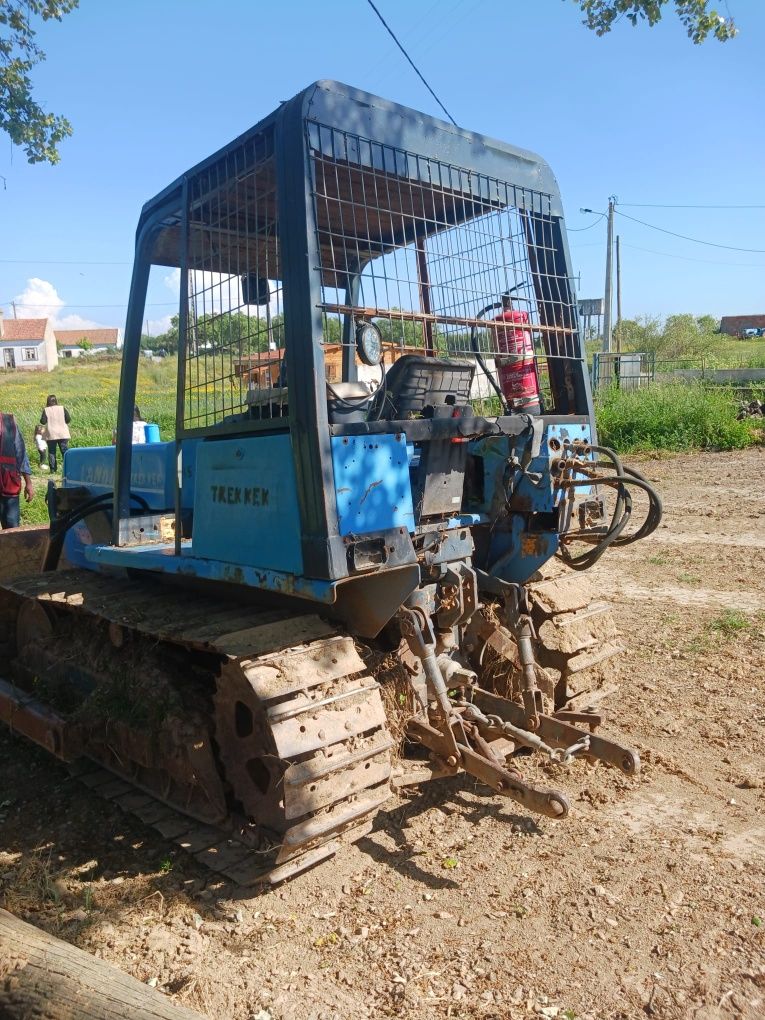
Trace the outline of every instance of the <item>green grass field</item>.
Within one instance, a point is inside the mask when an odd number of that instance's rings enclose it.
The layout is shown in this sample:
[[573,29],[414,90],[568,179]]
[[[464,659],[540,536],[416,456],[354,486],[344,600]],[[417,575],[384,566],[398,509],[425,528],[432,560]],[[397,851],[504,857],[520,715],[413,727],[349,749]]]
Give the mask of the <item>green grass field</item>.
[[[689,354],[685,357],[668,357],[660,352],[656,354],[657,371],[662,367],[669,368],[692,362],[700,368],[703,360],[704,367],[710,369],[733,368],[765,368],[765,337],[746,340],[740,340],[717,335],[712,346],[702,355]],[[587,341],[586,350],[588,365],[592,364],[594,353],[601,351],[601,339]]]
[[[639,391],[609,391],[599,397],[596,408],[600,441],[622,453],[703,449],[737,449],[763,441],[762,427],[754,420],[740,422],[735,419],[739,401],[732,392],[721,388],[712,389],[699,385],[666,384]],[[36,467],[37,457],[32,436],[48,394],[53,392],[71,413],[72,446],[109,445],[116,422],[120,366],[119,361],[72,361],[49,373],[0,372],[0,410],[14,412],[24,433],[36,481],[37,494],[31,504],[22,503],[23,523],[40,523],[48,520],[44,498],[48,475]],[[160,361],[140,361],[136,401],[145,419],[159,424],[163,440],[174,437],[176,358],[167,358]],[[763,341],[729,341],[739,346],[754,345]]]
[[762,441],[762,418],[738,421],[736,415],[740,402],[731,390],[721,387],[714,388],[698,384],[669,383],[656,385],[640,390],[620,390],[616,388],[599,393],[596,402],[596,417],[600,442],[622,453],[665,451],[686,451],[696,449],[740,449]]
[[[49,475],[37,467],[37,454],[34,445],[34,428],[38,422],[48,394],[54,393],[71,414],[71,446],[98,446],[111,444],[112,432],[116,425],[120,362],[93,360],[86,363],[74,359],[63,363],[51,373],[0,372],[0,409],[15,414],[23,433],[35,477],[36,494],[32,504],[26,504],[22,496],[22,523],[42,523],[48,519],[44,496]],[[162,437],[168,439],[174,436],[176,358],[152,362],[143,358],[139,366],[137,403],[145,419],[159,424]]]
[[705,358],[705,363],[712,368],[765,367],[765,337],[743,340],[738,340],[734,338],[719,336],[718,340]]

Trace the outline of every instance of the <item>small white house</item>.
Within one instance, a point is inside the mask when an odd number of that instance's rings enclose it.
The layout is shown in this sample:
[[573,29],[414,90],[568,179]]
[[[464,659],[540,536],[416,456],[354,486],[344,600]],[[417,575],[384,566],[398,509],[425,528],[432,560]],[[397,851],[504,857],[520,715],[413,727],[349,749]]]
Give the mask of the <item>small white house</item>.
[[118,351],[121,346],[120,330],[116,328],[89,328],[85,329],[58,329],[54,331],[55,339],[59,349],[60,357],[65,358],[79,357],[85,354],[97,354]]
[[0,369],[51,372],[58,365],[58,355],[54,333],[50,320],[46,318],[36,319],[19,318],[5,319],[0,312]]

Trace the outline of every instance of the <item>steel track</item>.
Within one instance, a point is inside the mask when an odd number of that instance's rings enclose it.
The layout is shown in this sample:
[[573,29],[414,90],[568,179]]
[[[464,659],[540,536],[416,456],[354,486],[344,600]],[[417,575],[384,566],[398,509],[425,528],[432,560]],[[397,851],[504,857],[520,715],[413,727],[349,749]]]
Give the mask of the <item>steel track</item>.
[[[332,855],[341,845],[359,838],[390,793],[390,738],[377,682],[368,676],[352,640],[315,615],[222,604],[220,600],[145,581],[123,581],[83,571],[68,571],[18,580],[5,588],[15,599],[18,620],[42,609],[51,623],[49,637],[41,642],[30,638],[17,652],[17,670],[31,678],[45,671],[46,639],[50,666],[54,668],[57,640],[75,649],[90,641],[101,672],[115,673],[130,649],[150,649],[134,660],[153,677],[161,668],[157,649],[181,648],[212,688],[209,719],[196,707],[186,718],[162,720],[158,734],[148,735],[117,720],[90,730],[79,721],[73,727],[20,693],[14,714],[6,711],[6,722],[40,742],[41,730],[22,729],[23,712],[48,720],[65,759],[81,753],[91,763],[75,765],[79,779],[183,847],[200,861],[236,882],[281,881]],[[83,674],[94,675],[89,662],[81,662]]]

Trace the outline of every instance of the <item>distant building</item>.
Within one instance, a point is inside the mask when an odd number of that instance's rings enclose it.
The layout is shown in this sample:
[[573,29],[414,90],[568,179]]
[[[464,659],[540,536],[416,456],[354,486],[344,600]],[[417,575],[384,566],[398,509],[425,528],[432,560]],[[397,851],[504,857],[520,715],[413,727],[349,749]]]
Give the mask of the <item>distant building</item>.
[[52,322],[47,318],[31,319],[25,318],[4,319],[0,312],[0,368],[10,370],[43,371],[50,372],[58,365],[58,355]]
[[741,336],[746,329],[765,329],[765,314],[755,314],[753,315],[746,315],[726,316],[722,317],[720,325],[720,332],[732,336]]
[[55,340],[59,348],[60,356],[64,358],[78,357],[84,354],[92,354],[118,351],[121,345],[120,329],[114,328],[90,328],[85,329],[64,330],[60,329],[55,330]]

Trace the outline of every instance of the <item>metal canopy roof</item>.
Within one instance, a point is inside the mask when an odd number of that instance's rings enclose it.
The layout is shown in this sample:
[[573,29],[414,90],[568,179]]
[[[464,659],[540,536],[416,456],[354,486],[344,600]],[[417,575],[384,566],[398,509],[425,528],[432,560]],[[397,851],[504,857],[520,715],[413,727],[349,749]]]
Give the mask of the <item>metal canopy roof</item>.
[[[500,208],[509,204],[554,216],[561,214],[557,185],[548,165],[535,154],[458,128],[438,119],[329,80],[313,84],[223,148],[188,171],[144,206],[138,230],[162,222],[152,261],[173,266],[179,265],[182,193],[185,181],[215,180],[216,187],[192,208],[189,257],[195,268],[231,274],[252,263],[276,266],[276,166],[272,156],[275,136],[288,107],[300,106],[314,160],[316,194],[328,200],[316,205],[321,247],[331,244],[332,234],[348,234],[348,225],[341,222],[342,208],[363,190],[365,174],[373,173],[378,184],[387,182],[384,210],[370,203],[364,227],[353,246],[353,264],[338,265],[335,252],[333,279],[324,282],[342,284],[344,275],[390,249],[466,221],[490,208]],[[260,162],[248,172],[236,173],[235,155],[245,147],[258,154]],[[254,208],[257,191],[258,221],[243,220],[242,211]],[[505,182],[513,188],[511,200],[496,182]],[[334,138],[344,139],[339,154]],[[321,260],[325,267],[333,263],[329,258]]]

